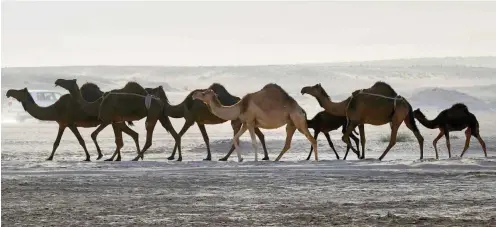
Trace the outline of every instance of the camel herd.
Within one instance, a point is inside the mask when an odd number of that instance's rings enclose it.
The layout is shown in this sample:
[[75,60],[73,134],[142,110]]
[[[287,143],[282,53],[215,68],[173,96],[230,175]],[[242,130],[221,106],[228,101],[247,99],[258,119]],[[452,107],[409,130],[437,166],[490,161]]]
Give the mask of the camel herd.
[[[466,140],[461,157],[466,153],[472,136],[479,141],[487,158],[486,146],[479,133],[479,124],[476,118],[463,103],[458,103],[442,111],[434,120],[428,120],[419,109],[414,110],[405,98],[397,94],[391,86],[384,82],[379,81],[369,88],[354,91],[348,98],[340,102],[333,102],[320,84],[303,87],[300,93],[313,96],[324,110],[309,120],[303,108],[279,85],[271,83],[264,86],[261,90],[247,94],[241,98],[231,95],[222,85],[215,83],[206,89],[193,90],[179,105],[171,105],[161,85],[155,88],[144,88],[136,82],[128,82],[124,88],[103,92],[94,83],[86,83],[79,87],[76,80],[58,79],[54,84],[70,91],[51,106],[41,107],[36,104],[26,88],[18,90],[12,89],[7,91],[7,97],[12,97],[21,102],[24,110],[37,119],[45,121],[54,121],[58,123],[59,129],[52,151],[47,160],[52,160],[63,133],[67,127],[75,134],[86,155],[85,161],[90,161],[90,156],[84,141],[77,128],[82,127],[98,127],[91,135],[98,153],[98,161],[103,155],[97,142],[97,136],[107,125],[112,125],[115,137],[116,149],[112,156],[106,161],[121,161],[122,136],[123,132],[132,137],[136,144],[137,154],[133,161],[143,159],[145,151],[152,145],[153,132],[157,121],[171,134],[175,141],[175,146],[169,160],[173,160],[177,150],[178,154],[177,162],[182,160],[181,147],[181,138],[195,122],[198,126],[206,143],[207,157],[203,160],[211,160],[211,155],[208,136],[205,128],[205,124],[220,124],[230,120],[234,133],[233,144],[227,155],[219,160],[225,162],[235,150],[239,163],[243,161],[239,145],[239,138],[248,130],[250,134],[256,162],[258,159],[258,145],[256,137],[260,139],[264,152],[263,160],[269,160],[263,133],[258,128],[275,129],[286,125],[286,138],[285,145],[275,161],[279,161],[291,145],[292,138],[296,130],[303,134],[310,141],[311,147],[307,160],[313,155],[318,162],[318,149],[316,140],[319,133],[323,131],[338,160],[339,156],[330,139],[329,132],[342,127],[343,140],[347,145],[345,160],[350,149],[361,159],[365,158],[365,124],[378,125],[390,124],[391,132],[389,144],[378,160],[382,160],[395,144],[399,126],[404,122],[416,137],[420,148],[420,159],[423,159],[423,138],[416,124],[416,118],[425,128],[441,130],[433,142],[437,159],[439,158],[436,143],[444,134],[450,158],[451,156],[449,132],[465,130]],[[140,150],[138,133],[126,125],[145,117],[146,139],[144,147]],[[184,125],[177,134],[168,117],[185,119]],[[351,144],[350,137],[355,141],[356,149]],[[314,136],[310,134],[309,128],[314,129]],[[354,130],[358,126],[359,134]],[[361,135],[359,139],[353,133]],[[362,148],[360,154],[359,141]]]

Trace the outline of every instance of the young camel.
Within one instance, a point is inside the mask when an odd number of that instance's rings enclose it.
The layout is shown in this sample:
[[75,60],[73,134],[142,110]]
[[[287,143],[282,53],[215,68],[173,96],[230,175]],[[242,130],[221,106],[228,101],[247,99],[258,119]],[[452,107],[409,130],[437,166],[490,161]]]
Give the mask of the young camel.
[[285,145],[281,152],[275,161],[279,161],[282,156],[290,147],[292,138],[295,131],[297,129],[306,136],[313,146],[315,154],[315,160],[318,161],[317,143],[308,130],[305,111],[300,107],[296,101],[279,86],[275,84],[267,84],[259,91],[245,95],[240,101],[233,105],[229,106],[223,106],[213,90],[197,91],[192,94],[193,99],[198,99],[206,103],[210,108],[212,113],[221,118],[227,120],[233,120],[240,119],[242,123],[242,127],[238,133],[234,136],[233,141],[239,162],[243,162],[239,149],[239,137],[247,130],[249,130],[255,155],[255,161],[258,161],[258,147],[255,136],[255,127],[267,129],[274,129],[286,125],[286,131],[287,135]]
[[404,120],[407,127],[413,132],[417,139],[420,147],[420,159],[423,159],[423,138],[416,126],[412,108],[406,99],[398,95],[390,85],[380,81],[375,83],[372,87],[365,89],[354,91],[351,97],[341,102],[337,103],[332,102],[330,98],[320,84],[309,86],[302,88],[301,93],[314,96],[322,107],[328,112],[337,116],[345,116],[350,120],[346,131],[342,140],[351,146],[349,137],[353,129],[359,125],[359,132],[362,145],[362,154],[361,159],[365,158],[365,139],[364,124],[381,125],[390,123],[391,129],[391,137],[390,142],[386,149],[379,158],[381,161],[395,144],[398,129]]
[[[324,134],[330,146],[333,150],[335,154],[338,161],[340,158],[337,152],[334,147],[329,135],[329,132],[337,129],[341,126],[343,135],[346,131],[347,122],[346,117],[340,116],[335,116],[324,111],[321,111],[314,116],[311,120],[307,120],[308,128],[314,129],[314,138],[316,141],[320,131]],[[359,152],[359,139],[352,133],[350,136],[356,144],[358,152]],[[306,160],[310,159],[314,147],[311,147],[309,154]],[[348,146],[343,160],[346,160],[350,147]],[[361,157],[359,153],[356,153],[358,158]],[[357,134],[355,130],[353,132]]]
[[[164,104],[160,99],[152,97],[152,95],[143,95],[130,93],[112,92],[106,94],[96,101],[92,102],[88,102],[81,95],[76,80],[69,80],[57,79],[56,84],[68,90],[82,106],[82,109],[92,116],[98,116],[98,119],[107,124],[116,123],[126,121],[135,121],[146,117],[146,126],[147,133],[145,145],[143,149],[133,161],[137,161],[139,158],[143,158],[144,152],[151,146],[152,142],[153,130],[158,120],[162,125],[173,137],[176,143],[180,145],[180,139],[173,127],[169,119],[165,114]],[[120,139],[121,142],[112,156],[112,159],[116,154],[118,160],[121,155],[120,150],[122,147],[122,130],[119,126],[114,128],[115,137]]]
[[[211,160],[211,153],[209,145],[209,138],[205,126],[207,124],[220,124],[226,122],[226,120],[220,118],[213,114],[205,103],[199,100],[193,100],[191,96],[196,91],[203,91],[206,89],[198,89],[190,93],[184,100],[184,101],[177,105],[171,105],[164,91],[162,85],[154,89],[146,88],[147,92],[160,98],[166,106],[168,116],[175,118],[184,118],[185,122],[183,128],[179,131],[179,136],[182,137],[191,126],[196,122],[205,142],[207,150],[207,157],[203,160]],[[233,105],[240,100],[240,98],[232,95],[220,84],[214,83],[207,89],[212,89],[216,94],[222,105]],[[255,132],[262,144],[264,152],[264,158],[261,160],[269,160],[268,154],[263,133],[257,128],[255,128]],[[242,125],[240,119],[230,121],[235,135],[238,132]],[[226,161],[234,150],[235,148],[233,143],[227,155],[218,161]],[[168,159],[173,161],[177,147],[176,143],[172,154]],[[182,160],[182,154],[179,152],[178,162]]]
[[436,144],[440,138],[444,135],[446,139],[446,143],[448,151],[449,159],[451,156],[449,134],[450,131],[460,131],[467,128],[465,132],[466,138],[465,145],[460,157],[462,157],[469,147],[471,136],[474,136],[478,140],[482,147],[485,157],[487,157],[486,146],[484,140],[480,137],[479,130],[479,124],[474,114],[470,113],[466,105],[460,103],[456,103],[451,107],[440,112],[436,118],[432,120],[428,120],[424,114],[422,113],[420,109],[415,109],[414,114],[415,118],[424,126],[427,128],[432,129],[438,128],[440,132],[433,142],[433,147],[434,145],[437,160],[439,158]]
[[[41,107],[37,105],[28,90],[25,88],[19,90],[11,89],[7,91],[6,96],[8,97],[12,97],[21,102],[23,107],[30,115],[39,120],[46,121],[54,121],[58,123],[59,127],[57,136],[50,156],[45,160],[53,160],[54,155],[59,145],[63,133],[67,127],[72,131],[78,140],[79,144],[83,147],[86,157],[85,161],[90,161],[90,156],[85,145],[85,143],[78,130],[77,127],[85,127],[87,128],[99,126],[102,122],[95,117],[89,115],[82,111],[80,105],[68,94],[63,95],[53,104],[47,107]],[[96,94],[85,86],[81,90],[82,96],[88,99],[93,99]],[[98,149],[98,145],[95,139],[95,143]],[[126,127],[124,123],[119,123],[123,125]]]

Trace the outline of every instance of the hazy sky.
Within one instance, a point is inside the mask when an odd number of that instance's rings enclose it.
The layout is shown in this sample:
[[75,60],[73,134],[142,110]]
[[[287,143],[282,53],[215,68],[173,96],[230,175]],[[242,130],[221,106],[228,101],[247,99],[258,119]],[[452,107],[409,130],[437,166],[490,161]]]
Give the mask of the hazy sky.
[[1,66],[97,65],[232,65],[300,63],[366,60],[415,57],[496,55],[496,2],[292,2],[72,2],[2,2],[1,17]]

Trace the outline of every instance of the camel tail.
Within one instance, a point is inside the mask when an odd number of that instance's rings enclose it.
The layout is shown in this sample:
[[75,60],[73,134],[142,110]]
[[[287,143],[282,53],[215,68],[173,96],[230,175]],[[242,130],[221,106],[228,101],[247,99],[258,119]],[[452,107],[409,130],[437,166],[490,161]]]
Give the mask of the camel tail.
[[130,126],[134,126],[134,123],[131,121],[127,121],[128,125]]
[[412,127],[413,131],[418,132],[419,130],[416,124],[415,117],[414,119],[413,109],[410,103],[407,102],[408,108],[408,120],[410,123]]

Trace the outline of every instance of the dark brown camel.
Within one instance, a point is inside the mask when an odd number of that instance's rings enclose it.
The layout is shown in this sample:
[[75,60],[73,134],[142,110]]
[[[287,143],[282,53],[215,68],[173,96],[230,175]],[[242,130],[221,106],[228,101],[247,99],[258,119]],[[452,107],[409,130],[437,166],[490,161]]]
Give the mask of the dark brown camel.
[[[316,141],[320,131],[324,134],[330,146],[333,150],[335,154],[337,159],[341,159],[340,158],[334,147],[329,135],[329,132],[337,129],[341,126],[343,135],[346,131],[347,122],[346,117],[339,116],[335,116],[324,111],[321,111],[315,115],[312,119],[307,121],[308,128],[314,129],[314,138]],[[359,148],[359,139],[355,135],[351,134],[349,135],[354,141],[357,147],[358,153],[356,153],[358,158],[360,157]],[[346,160],[350,147],[347,146],[347,149],[343,160]],[[309,160],[313,151],[313,147],[311,147],[309,154],[306,160]],[[355,133],[357,132],[353,131]]]
[[[211,153],[209,145],[209,138],[205,126],[207,124],[220,124],[226,122],[226,120],[220,118],[213,114],[205,103],[199,100],[192,100],[192,94],[196,91],[203,91],[207,89],[198,89],[193,91],[178,105],[171,105],[161,85],[154,89],[146,89],[149,93],[159,97],[165,103],[167,110],[168,117],[179,118],[185,118],[185,123],[179,134],[181,138],[191,126],[196,122],[201,132],[207,148],[207,157],[203,160],[211,160]],[[239,97],[231,95],[221,84],[213,83],[208,89],[212,89],[217,95],[220,101],[224,105],[235,105],[240,99]],[[268,153],[266,147],[263,133],[257,128],[255,128],[255,133],[260,140],[264,151],[264,158],[261,160],[269,160]],[[230,121],[235,135],[241,128],[241,121],[238,119]],[[226,161],[235,149],[234,144],[233,143],[227,155],[218,161]],[[172,154],[168,159],[173,160],[175,155],[176,149],[179,146],[176,144]],[[179,151],[178,161],[182,160],[181,152]]]
[[[100,99],[105,95],[109,93],[107,92],[102,92],[99,87],[95,84],[91,83],[86,83],[82,85],[81,89],[84,87],[88,87],[85,89],[90,89],[96,94],[98,94],[98,98],[90,100],[85,99],[84,97],[80,95],[79,89],[74,89],[74,83],[77,88],[76,80],[59,79],[55,81],[55,85],[63,88],[69,91],[74,99],[82,98],[89,102],[94,102]],[[116,146],[116,150],[120,150],[123,146],[122,133],[123,132],[131,136],[135,143],[137,150],[138,155],[140,150],[139,145],[139,134],[125,125],[123,125],[120,123],[112,123],[115,139]],[[146,91],[140,85],[135,82],[129,82],[121,89],[114,89],[109,92],[123,92],[129,93],[144,94],[146,95]],[[109,125],[107,124],[101,124],[91,135],[92,139],[96,142],[97,135],[105,128]],[[97,109],[92,109],[87,106],[81,106],[81,109],[86,113],[92,116],[98,116]],[[116,161],[120,161],[121,159],[120,152],[115,151],[111,158],[104,160],[107,161],[112,161],[117,153],[118,155]],[[97,150],[99,154],[99,159],[103,156],[97,144]],[[130,120],[127,124],[134,125]],[[82,104],[77,100],[78,104]]]
[[[79,144],[83,147],[86,157],[85,161],[90,161],[90,156],[85,145],[85,143],[78,130],[77,127],[84,127],[89,128],[101,125],[101,121],[96,118],[85,113],[75,99],[69,94],[62,95],[55,103],[47,107],[41,107],[37,105],[31,95],[26,88],[18,90],[13,89],[7,90],[6,97],[12,97],[21,102],[23,107],[30,115],[39,120],[46,121],[54,121],[58,123],[59,127],[58,133],[52,149],[51,155],[46,160],[52,160],[56,150],[58,147],[63,133],[67,127],[72,131],[78,140]],[[92,91],[88,86],[81,87],[81,95],[88,100],[95,100],[99,98],[98,94]],[[124,123],[120,123],[123,127],[127,127]],[[99,148],[95,139],[95,145]]]
[[[56,84],[68,90],[80,104],[85,112],[93,116],[98,116],[98,119],[105,123],[111,124],[126,121],[132,121],[139,120],[146,117],[146,127],[147,133],[145,145],[142,150],[134,160],[135,161],[143,157],[144,152],[151,146],[152,142],[153,132],[157,121],[159,121],[162,125],[173,137],[178,145],[180,143],[180,139],[173,127],[169,119],[165,114],[166,110],[163,103],[160,99],[155,98],[151,95],[144,95],[131,93],[113,92],[109,92],[96,101],[92,102],[88,102],[82,97],[76,80],[69,80],[57,79]],[[112,157],[116,155],[120,156],[120,149],[122,146],[122,134],[120,128],[114,128],[115,137],[121,141]],[[139,84],[134,84],[134,86]]]
[[462,157],[467,150],[470,142],[471,136],[474,136],[478,140],[482,147],[485,157],[487,157],[486,147],[485,143],[480,136],[479,131],[479,124],[476,118],[473,114],[469,112],[467,106],[461,103],[456,103],[451,107],[440,112],[436,118],[432,120],[428,120],[424,114],[422,113],[420,109],[415,109],[414,114],[415,118],[424,126],[427,128],[432,129],[438,128],[440,132],[433,142],[433,147],[434,145],[437,160],[439,158],[436,144],[440,138],[444,135],[446,139],[446,143],[448,151],[449,159],[451,157],[449,134],[450,131],[460,131],[467,128],[465,132],[466,138],[465,145],[460,157]]
[[358,125],[360,132],[360,140],[362,144],[362,154],[361,158],[365,158],[365,137],[364,124],[379,125],[383,125],[389,123],[391,128],[391,137],[389,144],[378,160],[382,160],[389,151],[395,145],[398,128],[404,121],[406,125],[414,134],[418,141],[420,149],[420,159],[423,159],[423,142],[424,140],[415,123],[412,107],[405,98],[398,95],[391,86],[384,82],[379,81],[369,88],[358,90],[353,92],[351,97],[339,103],[332,102],[329,96],[320,84],[309,86],[302,88],[301,93],[314,96],[322,107],[328,112],[337,116],[346,116],[349,120],[348,128],[343,136],[343,140],[355,151],[350,142],[349,136],[354,128]]
[[[118,131],[115,131],[120,127],[121,131],[131,136],[135,143],[138,155],[140,150],[139,143],[139,134],[124,124],[118,123],[114,123],[113,126],[114,134],[116,137],[115,141],[117,149],[122,148],[123,144],[122,137],[118,138],[117,136],[120,135]],[[116,89],[109,91],[112,92],[123,92],[141,94],[146,94],[146,92],[140,85],[135,82],[129,82],[121,89]],[[102,92],[99,87],[95,84],[91,83],[86,83],[81,86],[81,92],[84,88],[87,90],[91,89],[92,92],[99,95],[95,95],[96,98],[89,100],[84,97],[86,101],[90,102],[94,102],[108,93],[108,92]],[[102,130],[108,126],[108,124],[102,124],[90,135],[96,145],[99,156],[98,160],[103,156],[99,147],[97,143],[97,136]],[[112,161],[116,155],[115,151],[111,158],[104,160],[107,161]],[[67,80],[60,79],[62,80],[57,81],[61,84],[68,84],[63,82]],[[121,161],[121,156],[119,155],[115,161]],[[132,126],[134,124],[130,121],[127,123]],[[56,82],[56,86],[60,86]],[[114,124],[119,124],[118,126]]]

